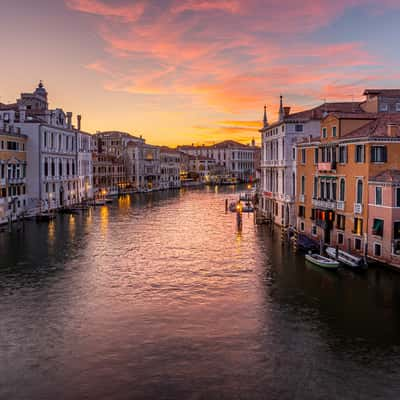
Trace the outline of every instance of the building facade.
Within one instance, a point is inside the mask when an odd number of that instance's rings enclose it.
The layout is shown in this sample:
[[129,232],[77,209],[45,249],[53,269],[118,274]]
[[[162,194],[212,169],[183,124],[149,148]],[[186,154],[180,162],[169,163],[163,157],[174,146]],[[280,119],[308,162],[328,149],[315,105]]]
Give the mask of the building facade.
[[79,203],[77,165],[77,131],[72,125],[72,113],[66,113],[61,109],[49,109],[47,92],[41,82],[33,93],[22,93],[20,99],[14,104],[0,107],[0,116],[7,124],[16,128],[27,137],[26,147],[27,167],[26,188],[28,194],[26,204],[27,212],[32,214],[45,210],[50,210]]
[[352,110],[361,111],[359,103],[326,103],[315,108],[291,114],[290,107],[283,107],[282,95],[280,101],[279,118],[277,122],[269,124],[267,119],[266,106],[264,110],[263,127],[260,131],[262,138],[260,201],[261,209],[265,218],[278,225],[296,227],[296,221],[295,204],[297,175],[296,162],[296,143],[306,138],[319,137],[321,119],[330,112]]
[[178,150],[193,156],[200,156],[205,158],[214,160],[217,167],[221,170],[223,170],[225,175],[228,175],[244,182],[253,181],[256,179],[256,159],[259,155],[259,149],[253,141],[251,145],[244,145],[232,140],[228,140],[209,146],[179,146]]
[[26,209],[26,143],[27,137],[21,134],[19,130],[3,122],[5,121],[0,121],[0,225],[17,219],[24,216]]
[[180,176],[181,154],[179,151],[166,147],[160,147],[160,189],[175,189],[181,187]]
[[[395,203],[395,174],[386,172],[399,170],[400,162],[397,155],[400,150],[400,113],[381,112],[375,108],[373,112],[345,113],[331,113],[322,120],[320,137],[307,140],[297,145],[297,188],[296,205],[297,227],[298,231],[316,241],[331,246],[337,246],[346,251],[373,258],[390,257],[395,251],[395,228],[394,224],[396,216]],[[360,106],[369,109],[368,99]],[[397,102],[400,104],[399,90]]]

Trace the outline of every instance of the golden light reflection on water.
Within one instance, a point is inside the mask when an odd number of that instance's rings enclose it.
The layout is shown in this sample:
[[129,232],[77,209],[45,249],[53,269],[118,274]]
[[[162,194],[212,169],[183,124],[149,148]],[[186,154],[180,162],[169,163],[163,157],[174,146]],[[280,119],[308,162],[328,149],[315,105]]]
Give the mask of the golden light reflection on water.
[[71,238],[74,238],[76,229],[76,222],[75,217],[74,215],[70,215],[69,218],[69,231]]
[[108,222],[109,214],[109,210],[107,206],[102,206],[100,210],[100,232],[101,230],[102,234],[106,234],[108,229]]
[[119,209],[126,211],[126,210],[130,209],[131,205],[131,197],[130,195],[126,195],[126,196],[119,197],[118,201],[118,205]]
[[55,221],[53,220],[51,220],[48,225],[48,241],[49,245],[53,245],[55,241]]

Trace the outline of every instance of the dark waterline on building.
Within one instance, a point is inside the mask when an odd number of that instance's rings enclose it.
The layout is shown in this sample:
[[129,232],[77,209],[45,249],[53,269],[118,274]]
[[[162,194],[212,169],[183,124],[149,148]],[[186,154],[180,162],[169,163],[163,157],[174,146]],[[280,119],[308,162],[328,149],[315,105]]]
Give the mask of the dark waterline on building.
[[266,226],[255,227],[251,217],[244,216],[242,234],[236,232],[235,214],[224,214],[224,199],[232,195],[232,188],[202,190],[156,193],[121,198],[110,206],[97,208],[94,212],[75,216],[59,216],[54,224],[26,222],[24,231],[0,234],[0,399],[11,399],[176,399],[264,398],[276,399],[399,399],[400,392],[400,274],[382,269],[371,269],[364,275],[341,269],[337,274],[305,266],[303,256],[292,254],[289,247],[280,245],[278,232],[272,234]]

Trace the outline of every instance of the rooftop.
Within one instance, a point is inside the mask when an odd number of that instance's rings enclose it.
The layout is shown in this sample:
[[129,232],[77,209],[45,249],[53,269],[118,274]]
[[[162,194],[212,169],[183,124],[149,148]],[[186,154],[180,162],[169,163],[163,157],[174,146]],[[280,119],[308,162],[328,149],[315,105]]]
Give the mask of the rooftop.
[[382,172],[375,176],[370,178],[370,181],[375,182],[399,183],[400,183],[400,170],[398,169],[390,169]]
[[387,97],[400,97],[400,89],[365,89],[364,93],[362,94],[367,95],[383,95]]
[[[400,114],[385,114],[377,116],[369,122],[363,126],[352,131],[342,136],[342,139],[353,138],[358,138],[367,137],[371,138],[388,137],[390,136],[400,138]],[[392,125],[395,127],[392,132],[389,136],[389,131],[388,127]]]

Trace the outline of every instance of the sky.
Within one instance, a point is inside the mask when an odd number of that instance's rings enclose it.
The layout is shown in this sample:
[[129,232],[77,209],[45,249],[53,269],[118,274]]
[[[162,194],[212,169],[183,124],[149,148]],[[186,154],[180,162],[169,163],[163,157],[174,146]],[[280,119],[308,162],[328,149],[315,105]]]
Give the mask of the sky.
[[318,105],[325,101],[348,101],[361,99],[364,88],[398,88],[400,57],[398,42],[400,35],[400,0],[394,0],[85,0],[1,0],[0,29],[2,40],[2,54],[0,60],[0,103],[14,102],[21,92],[33,91],[42,79],[49,94],[50,106],[81,114],[83,129],[87,131],[120,130],[143,136],[149,143],[174,146],[180,144],[209,144],[227,139],[249,143],[253,137],[260,143],[260,130],[265,103],[270,123],[276,119],[281,94],[285,104],[296,111]]

